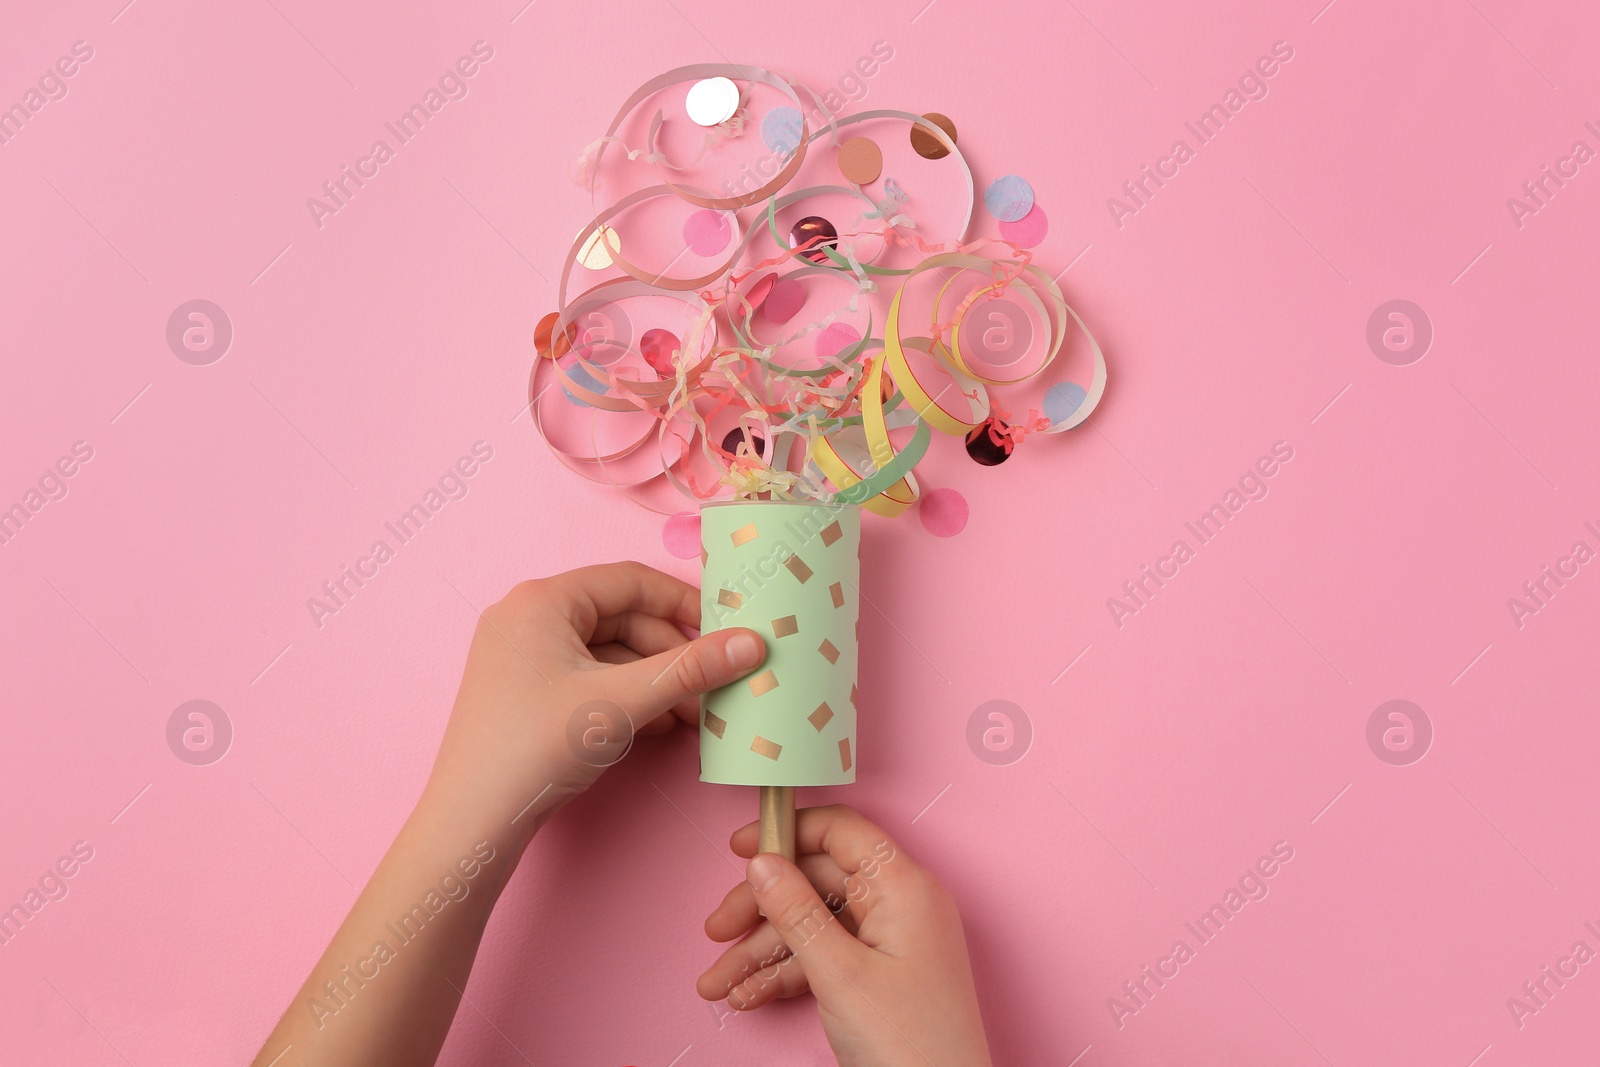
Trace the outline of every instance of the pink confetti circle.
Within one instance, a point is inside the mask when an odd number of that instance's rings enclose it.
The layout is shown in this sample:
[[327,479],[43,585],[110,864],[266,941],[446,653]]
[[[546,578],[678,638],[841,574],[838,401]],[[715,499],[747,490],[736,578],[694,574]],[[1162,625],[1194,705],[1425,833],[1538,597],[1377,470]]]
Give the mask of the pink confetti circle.
[[830,359],[861,340],[861,334],[849,324],[836,322],[826,327],[817,334],[815,341],[815,353],[819,359]]
[[673,377],[674,372],[672,357],[681,345],[677,336],[665,329],[654,328],[645,332],[640,339],[640,351],[647,363],[663,378]]
[[759,309],[763,307],[770,293],[778,281],[778,276],[774,273],[768,273],[757,280],[750,288],[745,295],[745,300],[752,309]]
[[1002,238],[1022,248],[1033,248],[1042,242],[1048,231],[1048,223],[1045,214],[1036,203],[1027,214],[1013,222],[999,222],[999,230]]
[[963,531],[969,516],[969,506],[964,496],[958,490],[941,488],[929,492],[920,503],[918,513],[926,530],[936,537],[952,537]]
[[805,300],[805,289],[799,281],[792,279],[779,279],[770,289],[762,306],[766,318],[771,322],[777,324],[785,323],[797,313]]
[[697,512],[686,512],[672,515],[666,519],[662,535],[663,543],[669,554],[679,559],[693,559],[699,556],[701,549],[701,520]]
[[723,213],[710,209],[703,209],[690,215],[685,222],[683,229],[683,238],[690,249],[698,255],[705,256],[715,255],[726,248],[731,236],[731,226]]

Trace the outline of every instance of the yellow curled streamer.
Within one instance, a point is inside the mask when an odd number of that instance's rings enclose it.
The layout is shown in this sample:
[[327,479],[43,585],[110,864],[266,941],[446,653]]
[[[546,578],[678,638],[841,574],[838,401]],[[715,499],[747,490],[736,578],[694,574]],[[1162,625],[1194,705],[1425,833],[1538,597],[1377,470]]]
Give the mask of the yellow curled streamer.
[[[889,438],[882,391],[884,356],[880,355],[871,360],[861,392],[862,428],[865,437],[868,457],[876,468],[881,469],[892,461],[897,452]],[[835,435],[815,437],[812,456],[823,473],[842,491],[864,480],[839,453],[832,439]],[[861,504],[869,510],[885,517],[897,516],[919,499],[920,493],[914,475],[909,474]]]
[[901,335],[901,301],[913,278],[926,270],[947,266],[982,266],[992,269],[993,261],[974,256],[946,253],[927,258],[912,270],[892,299],[885,324],[884,352],[891,376],[913,409],[935,429],[947,434],[963,436],[982,423],[988,415],[988,401],[981,385],[964,366],[953,367],[940,357],[938,345],[931,346],[929,354],[942,363],[968,399],[982,402],[973,404],[974,416],[970,421],[958,417],[939,404],[938,399],[923,387],[905,353],[906,342]]
[[[1106,386],[1107,370],[1102,349],[1082,319],[1068,303],[1056,282],[1032,263],[1018,263],[1018,276],[1027,275],[1030,280],[1020,282],[1021,295],[1037,310],[1052,334],[1046,351],[1033,371],[1016,379],[993,379],[975,373],[966,363],[960,352],[959,335],[966,313],[989,293],[1010,289],[1011,280],[983,286],[958,314],[952,326],[949,345],[934,344],[932,353],[958,383],[981,391],[981,384],[1011,385],[1042,374],[1055,360],[1066,340],[1068,319],[1077,326],[1089,345],[1094,366],[1086,394],[1073,414],[1041,430],[1047,433],[1060,432],[1082,424],[1098,404]],[[885,324],[884,346],[890,373],[914,410],[933,427],[954,435],[964,435],[981,424],[988,414],[986,398],[983,412],[973,421],[965,421],[949,413],[922,386],[904,353],[905,343],[900,334],[901,298],[912,279],[925,270],[951,267],[992,273],[998,264],[995,260],[963,253],[943,253],[928,257],[910,272],[892,300]],[[935,313],[944,293],[954,281],[946,280],[935,303]],[[1042,289],[1048,299],[1041,299],[1038,290]]]

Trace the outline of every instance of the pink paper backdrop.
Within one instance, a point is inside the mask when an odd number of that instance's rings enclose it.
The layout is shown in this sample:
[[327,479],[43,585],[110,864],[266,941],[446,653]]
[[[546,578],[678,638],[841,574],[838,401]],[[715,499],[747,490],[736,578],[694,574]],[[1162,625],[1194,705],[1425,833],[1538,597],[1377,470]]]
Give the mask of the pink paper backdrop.
[[[0,906],[18,902],[77,841],[93,856],[0,952],[0,1061],[9,1064],[239,1064],[253,1053],[407,813],[431,762],[476,611],[520,578],[628,556],[692,577],[662,546],[660,520],[558,468],[520,413],[535,320],[553,305],[552,274],[587,208],[564,167],[638,82],[679,64],[728,60],[784,68],[865,106],[949,113],[979,177],[1027,176],[1052,227],[1039,253],[1103,337],[1113,366],[1108,400],[1087,426],[984,470],[943,439],[925,484],[964,493],[972,518],[956,538],[934,538],[914,516],[867,530],[861,784],[805,798],[855,803],[941,874],[962,904],[998,1063],[1106,1064],[1579,1064],[1600,1038],[1600,973],[1569,959],[1576,941],[1599,950],[1600,862],[1594,849],[1594,646],[1600,614],[1600,475],[1592,436],[1600,369],[1593,357],[1600,23],[1592,4],[1473,0],[1034,5],[1009,11],[965,0],[763,6],[706,0],[609,5],[517,0],[414,6],[99,0],[9,12],[0,42],[0,104],[17,102],[68,57],[0,149],[4,373],[0,404],[0,507],[54,494],[0,549],[5,719]],[[497,911],[443,1063],[640,1064],[831,1063],[809,1003],[720,1018],[691,988],[713,951],[699,923],[736,877],[725,835],[753,814],[750,792],[700,785],[689,735],[638,750],[538,839]],[[457,99],[320,228],[305,203],[478,40],[494,51]],[[480,440],[494,450],[468,487],[338,613],[314,624],[305,603]],[[234,733],[225,759],[204,767],[176,759],[165,731],[175,708],[197,698],[222,707]],[[234,335],[221,361],[191,366],[167,344],[168,317],[195,298],[223,308]],[[969,718],[988,700],[1012,701],[1032,726],[1025,759],[986,763],[968,744]],[[1208,144],[1187,129],[1280,41],[1293,54]],[[1186,528],[1276,447],[1293,454],[1208,543]],[[1428,351],[1369,345],[1368,319],[1389,300],[1410,300],[1432,326]],[[1292,852],[1218,934],[1204,943],[1188,930],[1275,847]],[[1192,555],[1127,614],[1107,605],[1182,539]],[[1400,732],[1369,744],[1369,719],[1388,700],[1412,701],[1410,748]],[[1122,191],[1148,165],[1170,173],[1140,204]],[[894,53],[870,78],[849,75],[877,41]],[[1173,176],[1161,161],[1181,137],[1194,151]]]

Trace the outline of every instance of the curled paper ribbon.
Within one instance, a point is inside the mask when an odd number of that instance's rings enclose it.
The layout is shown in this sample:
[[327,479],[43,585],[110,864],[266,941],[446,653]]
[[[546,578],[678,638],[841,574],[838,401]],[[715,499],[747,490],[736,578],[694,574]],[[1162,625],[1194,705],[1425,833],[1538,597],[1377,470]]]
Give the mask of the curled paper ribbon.
[[[836,118],[812,90],[768,69],[730,64],[699,64],[667,71],[632,92],[605,131],[579,155],[573,172],[596,199],[613,178],[646,183],[595,209],[568,251],[557,288],[557,309],[540,322],[528,395],[534,426],[562,463],[582,476],[638,494],[657,481],[695,500],[766,497],[857,504],[885,517],[900,514],[920,498],[914,469],[928,453],[934,433],[967,438],[984,428],[1010,452],[1029,435],[1060,433],[1083,423],[1101,402],[1107,377],[1104,353],[1083,319],[1028,250],[994,237],[969,237],[976,197],[972,170],[951,133],[928,117],[887,108]],[[867,189],[825,166],[845,130],[882,126],[944,150],[918,153],[921,166],[953,168],[961,191],[953,237],[940,242],[923,237],[929,217],[888,170]],[[761,125],[748,112],[761,95],[793,110],[799,127],[758,169],[756,188],[717,195],[694,183],[698,175],[748,143]],[[637,214],[677,204],[708,212],[712,252],[696,240],[659,272],[642,267],[628,223]],[[672,108],[678,86],[723,77],[740,84],[740,107],[727,122],[706,131]],[[810,215],[787,236],[779,218],[819,201],[860,205],[860,216],[844,226]],[[1019,324],[1030,342],[1022,357],[997,362],[984,350],[989,331]],[[638,331],[625,308],[638,305],[665,325]],[[576,269],[611,275],[573,290]]]

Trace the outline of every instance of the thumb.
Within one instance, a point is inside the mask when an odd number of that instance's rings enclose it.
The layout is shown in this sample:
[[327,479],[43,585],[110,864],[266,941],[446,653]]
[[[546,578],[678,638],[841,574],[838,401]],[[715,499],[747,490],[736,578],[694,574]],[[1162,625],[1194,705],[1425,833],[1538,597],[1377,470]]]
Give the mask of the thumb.
[[623,706],[635,724],[647,722],[668,711],[681,702],[738,680],[765,659],[764,641],[755,631],[743,628],[731,628],[704,635],[679,647],[630,663],[609,668],[618,684],[613,698]]
[[848,974],[856,970],[860,953],[870,951],[853,937],[824,903],[804,873],[790,861],[772,853],[759,853],[748,864],[747,877],[761,914],[769,921],[795,956],[799,958],[813,992],[823,996],[849,978]]

